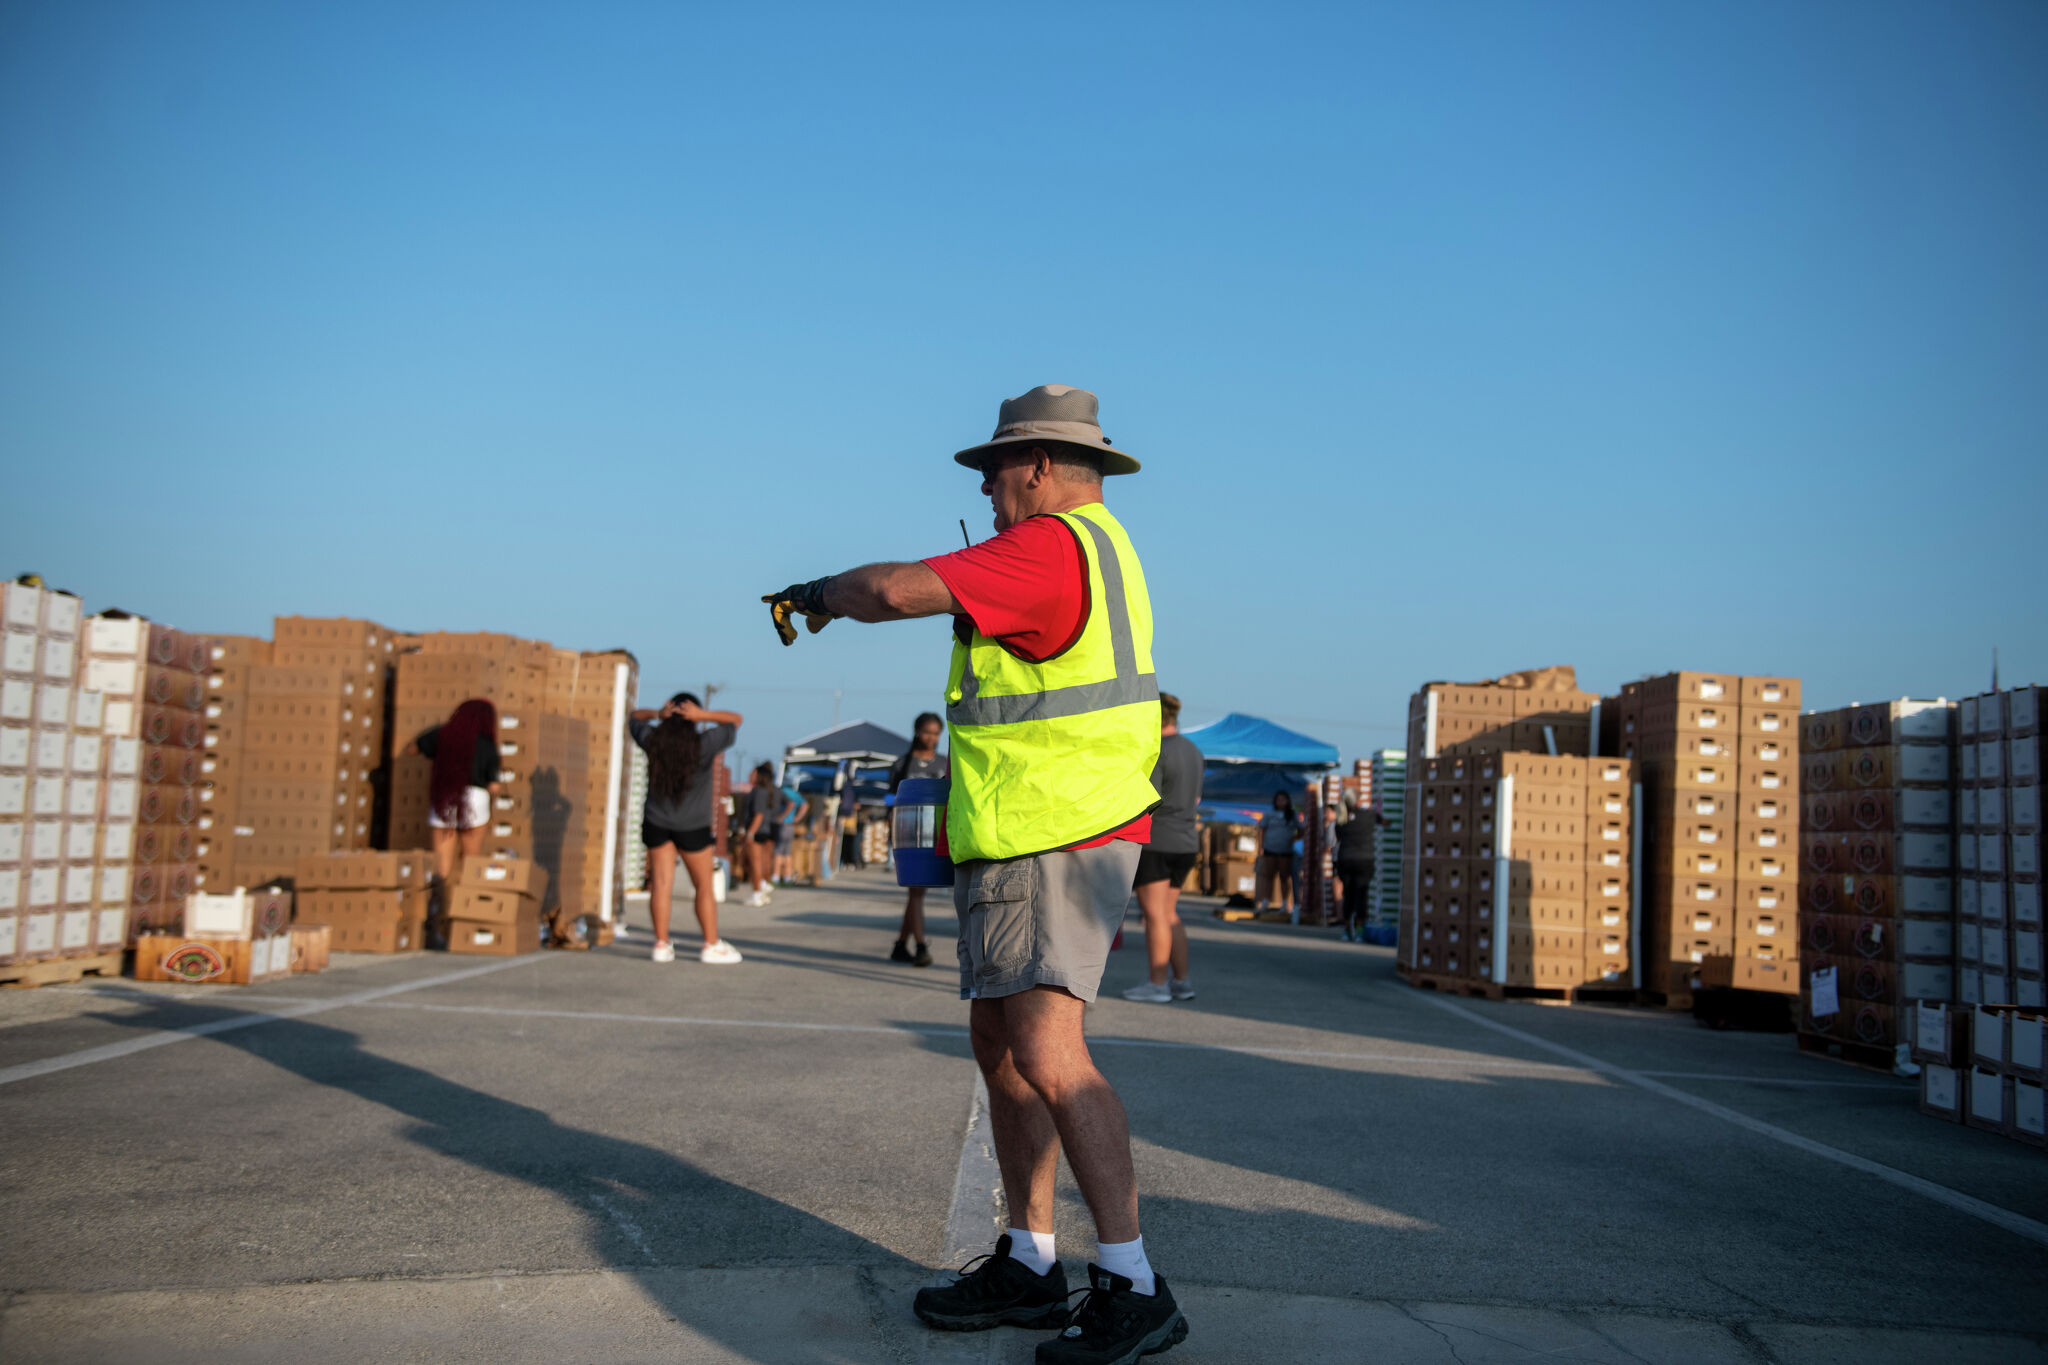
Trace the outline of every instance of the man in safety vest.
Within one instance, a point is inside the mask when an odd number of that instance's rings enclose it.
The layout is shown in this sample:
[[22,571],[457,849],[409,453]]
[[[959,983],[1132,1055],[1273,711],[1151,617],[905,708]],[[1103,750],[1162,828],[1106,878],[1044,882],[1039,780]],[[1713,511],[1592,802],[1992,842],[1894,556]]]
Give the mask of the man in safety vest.
[[[874,622],[952,614],[955,638],[945,691],[952,771],[944,835],[955,863],[962,997],[969,999],[973,1050],[989,1091],[991,1128],[1010,1213],[1010,1230],[951,1284],[919,1291],[914,1310],[929,1326],[956,1331],[1008,1325],[1064,1328],[1036,1349],[1040,1365],[1109,1365],[1164,1350],[1186,1338],[1188,1324],[1144,1255],[1126,1113],[1090,1057],[1082,1027],[1129,897],[1157,795],[1149,779],[1160,746],[1159,695],[1151,657],[1152,617],[1142,567],[1123,529],[1103,504],[1103,476],[1137,473],[1140,464],[1102,436],[1094,393],[1052,384],[1003,402],[994,438],[953,457],[980,474],[998,534],[976,546],[918,562],[872,564],[765,597],[785,644],[799,614],[814,633],[836,617]],[[1062,1149],[1092,1213],[1099,1241],[1085,1299],[1070,1314],[1065,1274],[1053,1251],[1054,1171]]]

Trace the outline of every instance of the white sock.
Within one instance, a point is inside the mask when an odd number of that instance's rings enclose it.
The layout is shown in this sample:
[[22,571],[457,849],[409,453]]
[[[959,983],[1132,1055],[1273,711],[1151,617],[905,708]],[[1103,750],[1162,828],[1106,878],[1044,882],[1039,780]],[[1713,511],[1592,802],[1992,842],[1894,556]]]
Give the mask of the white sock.
[[1038,1275],[1045,1275],[1054,1263],[1055,1234],[1050,1232],[1036,1232],[1011,1226],[1007,1231],[1011,1239],[1010,1255]]
[[1135,1292],[1151,1297],[1156,1291],[1156,1283],[1153,1271],[1145,1255],[1142,1236],[1131,1241],[1122,1243],[1098,1243],[1097,1263],[1103,1270],[1131,1279]]

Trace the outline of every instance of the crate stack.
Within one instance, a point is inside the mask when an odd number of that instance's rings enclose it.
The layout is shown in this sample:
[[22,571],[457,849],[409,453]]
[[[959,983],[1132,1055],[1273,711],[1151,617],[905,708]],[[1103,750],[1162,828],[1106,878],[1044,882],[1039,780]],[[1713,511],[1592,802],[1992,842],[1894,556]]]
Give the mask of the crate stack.
[[1261,833],[1259,825],[1216,822],[1202,825],[1202,848],[1203,874],[1200,885],[1205,894],[1226,898],[1239,896],[1249,899],[1256,899],[1258,864],[1261,847]]
[[465,859],[450,902],[449,952],[486,955],[518,955],[539,950],[543,904],[549,901],[549,873],[543,865],[531,858]]
[[[1425,857],[1465,863],[1476,858],[1469,825],[1459,831],[1458,854],[1450,855],[1445,823],[1453,814],[1441,806],[1425,807],[1419,799],[1424,783],[1462,786],[1478,780],[1463,761],[1477,754],[1528,753],[1584,758],[1593,752],[1600,697],[1578,689],[1574,670],[1566,666],[1513,673],[1492,681],[1466,684],[1428,683],[1410,699],[1404,775],[1406,786],[1399,837],[1397,966],[1427,975],[1468,976],[1474,958],[1460,951],[1460,971],[1445,973],[1446,958],[1439,947],[1430,966],[1423,963],[1422,865]],[[1469,878],[1460,873],[1460,915],[1468,914]],[[1441,893],[1451,888],[1436,885],[1435,914],[1447,917]],[[1378,783],[1384,801],[1388,786]],[[1489,869],[1487,895],[1493,893]]]
[[[627,758],[626,816],[629,821],[643,810],[648,788],[649,771],[646,753],[635,743],[629,742],[624,746]],[[638,838],[627,838],[622,843],[623,886],[628,890],[637,891],[645,887],[647,879],[647,850]]]
[[1789,995],[1799,990],[1795,905],[1799,876],[1798,679],[1680,671],[1625,685],[1609,703],[1622,755],[1636,760],[1644,794],[1641,924],[1641,986],[1673,1008],[1688,1008],[1696,991],[1721,987]]
[[1376,797],[1376,810],[1384,821],[1376,832],[1374,873],[1369,895],[1371,919],[1378,924],[1393,924],[1399,919],[1400,874],[1407,789],[1406,768],[1408,755],[1404,749],[1380,749],[1371,758],[1372,789]]
[[[542,643],[487,633],[432,633],[418,637],[418,649],[399,655],[394,692],[393,748],[401,751],[429,728],[443,724],[461,702],[475,698],[492,701],[498,715],[501,780],[493,799],[483,847],[486,860],[539,861],[546,875],[532,879],[527,895],[567,933],[569,921],[591,913],[592,878],[586,872],[591,726],[582,719],[545,710],[552,648]],[[423,849],[432,846],[428,822],[432,762],[421,755],[400,753],[392,762],[391,843],[395,849]],[[478,920],[501,927],[480,931],[489,945],[523,944],[527,939],[516,920]],[[451,916],[459,909],[451,887],[447,907]]]
[[[205,747],[201,759],[200,845],[197,880],[200,889],[216,894],[250,883],[235,861],[243,779],[242,741],[246,731],[250,677],[255,667],[272,663],[272,643],[259,637],[235,635],[212,636],[207,686]],[[253,829],[240,837],[253,836]]]
[[626,723],[637,697],[638,661],[627,651],[584,652],[556,649],[551,652],[545,710],[584,721],[588,738],[586,773],[577,801],[582,827],[575,879],[562,885],[561,901],[595,920],[595,939],[605,941],[622,913],[624,888],[628,883],[628,851],[641,850],[636,834],[641,803],[634,795],[632,757],[645,757],[629,737]]
[[1917,1001],[1947,1002],[1954,997],[1956,952],[1953,739],[1956,710],[1948,701],[1898,701],[1810,713],[1801,720],[1799,937],[1801,969],[1799,1031],[1810,1050],[1872,1049],[1869,1063],[1897,1062],[1909,1046],[1906,1006]]
[[220,859],[232,867],[232,883],[251,886],[294,877],[301,856],[369,849],[385,747],[387,671],[395,648],[389,631],[375,623],[346,618],[278,617],[267,663],[248,663],[246,692],[238,711],[230,690],[224,686],[209,726],[211,750],[228,769],[220,785],[232,784],[235,809]]
[[1629,761],[1517,752],[1472,752],[1425,759],[1411,766],[1416,889],[1411,972],[1415,977],[1474,982],[1498,989],[1571,991],[1586,987],[1625,989],[1630,985],[1632,876],[1629,860],[1633,775]]
[[216,894],[194,891],[184,899],[178,926],[142,935],[136,941],[135,975],[138,980],[201,984],[252,985],[280,979],[292,972],[292,892],[273,887]]
[[1911,1058],[1920,1065],[1920,1107],[1923,1113],[2008,1137],[2035,1148],[2048,1147],[2048,1112],[2044,1112],[2044,1044],[2048,1044],[2048,1019],[2038,1010],[2017,1007],[1924,1002],[1912,1006]]
[[[122,824],[110,843],[101,820],[108,752],[104,696],[80,685],[82,620],[76,596],[23,584],[0,585],[0,626],[4,626],[4,650],[0,650],[0,964],[29,963],[118,952],[126,943],[133,820]],[[136,746],[131,740],[123,749],[132,759]]]
[[207,730],[205,710],[212,641],[132,616],[105,614],[86,619],[81,632],[80,683],[104,697],[102,754],[100,907],[111,909],[117,892],[126,890],[128,943],[144,932],[181,930],[185,898],[196,889],[201,846],[202,768]]
[[424,948],[428,909],[430,858],[423,850],[313,854],[302,856],[296,869],[298,923],[327,926],[333,950],[388,954]]
[[1963,870],[1958,890],[1958,997],[1966,1003],[2042,1009],[2044,1003],[2042,881],[2044,835],[2042,821],[2043,738],[2041,721],[2042,689],[2031,686],[1965,698],[1958,707],[1959,862]]

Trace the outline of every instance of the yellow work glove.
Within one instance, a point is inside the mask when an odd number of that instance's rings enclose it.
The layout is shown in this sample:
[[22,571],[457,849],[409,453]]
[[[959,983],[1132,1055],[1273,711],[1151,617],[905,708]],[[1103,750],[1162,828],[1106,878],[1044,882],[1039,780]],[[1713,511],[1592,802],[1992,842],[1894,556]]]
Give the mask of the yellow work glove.
[[762,601],[770,606],[772,622],[784,647],[794,643],[798,635],[791,618],[802,615],[809,633],[817,634],[835,617],[825,606],[823,596],[827,577],[800,584],[794,584],[780,592],[763,596]]

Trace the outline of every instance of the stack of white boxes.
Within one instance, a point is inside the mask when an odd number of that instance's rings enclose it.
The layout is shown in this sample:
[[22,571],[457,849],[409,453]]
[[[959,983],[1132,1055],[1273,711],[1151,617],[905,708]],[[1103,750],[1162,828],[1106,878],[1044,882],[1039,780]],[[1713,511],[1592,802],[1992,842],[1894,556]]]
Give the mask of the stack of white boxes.
[[81,617],[78,598],[67,593],[11,583],[0,585],[0,629],[4,629],[4,650],[0,650],[0,963],[29,962],[118,950],[125,944],[127,887],[100,874],[107,836],[101,819],[109,746],[104,737],[105,709],[101,693],[79,687]]
[[2042,875],[2044,837],[2041,812],[2043,773],[2042,688],[2029,686],[1965,698],[1958,707],[1958,852],[1962,869],[1957,896],[1957,998],[1965,1004],[2012,1005],[2036,1009],[2044,1006]]

